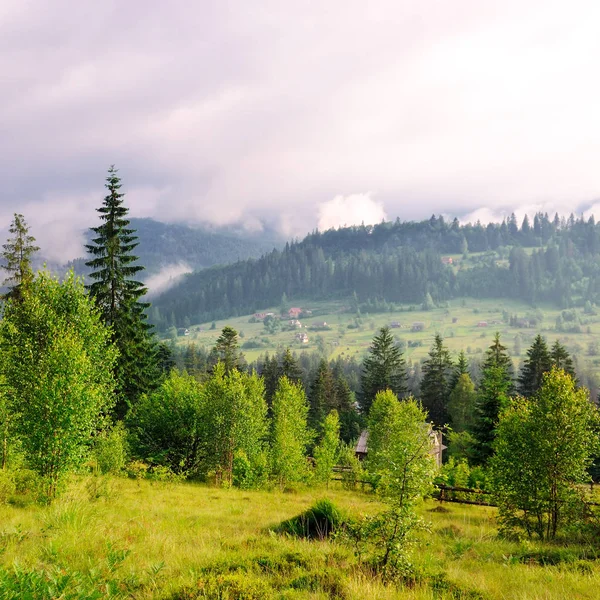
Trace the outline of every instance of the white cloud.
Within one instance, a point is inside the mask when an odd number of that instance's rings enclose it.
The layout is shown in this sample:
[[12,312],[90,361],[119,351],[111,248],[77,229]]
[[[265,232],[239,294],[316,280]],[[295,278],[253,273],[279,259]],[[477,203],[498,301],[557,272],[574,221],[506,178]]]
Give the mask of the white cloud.
[[376,201],[372,198],[370,193],[359,193],[345,196],[339,195],[330,200],[319,205],[319,214],[318,227],[321,231],[342,226],[347,226],[361,224],[369,225],[376,224],[388,218],[381,203]]
[[183,275],[192,271],[192,268],[187,263],[178,263],[165,266],[161,270],[144,281],[145,286],[148,288],[148,297],[151,297],[163,292],[174,285]]

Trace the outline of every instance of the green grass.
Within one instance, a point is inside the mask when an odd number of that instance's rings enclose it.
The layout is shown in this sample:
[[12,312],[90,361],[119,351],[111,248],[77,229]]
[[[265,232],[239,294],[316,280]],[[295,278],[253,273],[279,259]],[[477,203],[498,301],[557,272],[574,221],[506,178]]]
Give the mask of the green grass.
[[579,546],[564,547],[497,539],[494,508],[450,504],[442,513],[437,502],[428,501],[420,511],[431,524],[429,532],[423,533],[415,561],[420,578],[411,588],[386,587],[357,565],[351,549],[332,540],[312,541],[273,532],[279,524],[306,511],[324,497],[352,516],[375,511],[380,507],[371,495],[337,489],[315,489],[286,493],[213,488],[201,485],[110,479],[100,500],[89,501],[89,478],[76,479],[66,495],[50,506],[0,506],[0,598],[26,597],[24,590],[54,589],[54,595],[37,594],[29,597],[91,598],[95,597],[164,598],[317,598],[496,599],[510,598],[556,600],[570,598],[598,598],[600,567],[595,549]]
[[[579,357],[581,365],[596,373],[600,368],[600,357],[588,355],[589,345],[597,342],[600,332],[600,316],[585,316],[581,308],[576,310],[583,323],[581,333],[558,333],[555,328],[556,319],[562,311],[551,305],[539,305],[543,320],[538,328],[520,329],[503,322],[503,311],[523,317],[535,311],[528,303],[513,300],[460,298],[450,301],[447,307],[424,311],[415,306],[405,306],[400,310],[389,313],[363,314],[363,323],[361,329],[348,329],[355,316],[349,311],[347,302],[312,302],[294,301],[295,305],[313,310],[314,316],[301,320],[309,339],[308,345],[294,340],[295,331],[280,332],[274,335],[267,334],[262,323],[249,323],[249,316],[217,321],[215,330],[210,330],[210,323],[191,326],[189,336],[178,337],[176,343],[182,345],[192,342],[207,348],[213,347],[222,328],[228,324],[243,333],[242,344],[249,340],[266,340],[264,347],[257,349],[243,349],[244,354],[249,362],[255,360],[259,355],[289,346],[298,352],[318,350],[317,337],[321,336],[326,343],[330,359],[341,355],[362,360],[378,328],[396,321],[403,327],[392,330],[395,336],[408,342],[420,342],[421,346],[407,347],[404,357],[417,362],[426,356],[436,333],[442,334],[449,349],[456,354],[463,348],[472,358],[478,356],[488,348],[496,331],[500,332],[504,343],[516,359],[522,358],[537,332],[541,332],[551,344],[556,337]],[[326,321],[332,330],[316,332],[310,330],[310,326],[316,321]],[[414,322],[425,322],[425,330],[414,333],[410,328]],[[488,327],[477,327],[480,321],[488,322]],[[277,308],[271,307],[272,312],[277,313]]]

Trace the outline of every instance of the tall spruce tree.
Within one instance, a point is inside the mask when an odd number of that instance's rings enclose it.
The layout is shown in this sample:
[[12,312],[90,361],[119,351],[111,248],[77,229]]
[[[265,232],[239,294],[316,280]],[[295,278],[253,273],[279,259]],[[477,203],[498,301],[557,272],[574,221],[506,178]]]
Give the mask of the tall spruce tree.
[[449,351],[444,345],[442,335],[436,334],[431,348],[429,352],[429,358],[424,362],[422,367],[423,375],[420,388],[421,401],[428,412],[430,420],[437,426],[444,426],[448,421],[448,403],[451,390],[450,385],[452,380],[453,366]]
[[2,285],[7,285],[11,287],[4,298],[8,298],[19,299],[21,292],[21,288],[33,279],[33,272],[31,264],[31,256],[40,249],[34,245],[36,239],[29,234],[29,228],[22,214],[15,213],[8,232],[12,235],[3,246],[2,256],[4,260],[2,267],[8,274]]
[[360,403],[363,414],[367,415],[378,392],[388,389],[400,398],[407,393],[407,376],[404,359],[401,352],[396,343],[389,327],[382,327],[379,332],[374,338],[370,348],[368,356],[364,359],[361,381],[361,390]]
[[552,365],[558,369],[561,369],[575,380],[576,380],[575,368],[571,357],[565,347],[557,340],[556,340],[551,349],[550,354]]
[[105,184],[108,192],[101,207],[97,209],[102,223],[97,227],[90,228],[94,236],[86,248],[93,258],[85,264],[91,269],[90,278],[95,281],[88,286],[89,292],[99,309],[103,322],[112,328],[112,337],[119,351],[115,372],[117,400],[113,415],[118,419],[122,419],[141,394],[154,390],[160,381],[159,361],[157,347],[150,331],[151,327],[146,321],[145,311],[149,304],[139,301],[148,290],[134,277],[145,268],[135,262],[139,259],[132,253],[138,244],[134,229],[129,228],[128,209],[123,203],[124,194],[120,192],[121,181],[115,168],[111,165]]
[[465,350],[461,350],[458,356],[457,363],[454,365],[452,377],[450,385],[450,389],[453,391],[462,375],[469,375],[470,379],[468,360],[464,351]]
[[518,380],[519,385],[518,390],[521,395],[528,398],[532,396],[538,391],[542,384],[543,374],[551,370],[552,364],[552,359],[546,343],[542,336],[538,333],[532,345],[527,352],[527,357],[520,372]]
[[323,421],[330,411],[337,408],[336,389],[333,374],[326,360],[321,359],[314,379],[310,388],[309,399],[308,426],[320,434]]
[[505,348],[501,343],[499,334],[496,333],[493,343],[487,351],[485,360],[482,366],[482,374],[477,394],[472,432],[475,442],[473,450],[473,457],[478,464],[485,464],[493,453],[493,445],[500,412],[507,404],[514,387],[512,377],[512,361]]

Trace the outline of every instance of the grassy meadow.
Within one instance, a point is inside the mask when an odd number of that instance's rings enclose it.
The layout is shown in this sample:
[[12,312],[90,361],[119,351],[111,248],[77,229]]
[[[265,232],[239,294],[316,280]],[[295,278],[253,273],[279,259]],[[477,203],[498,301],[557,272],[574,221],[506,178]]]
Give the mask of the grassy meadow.
[[[191,325],[188,336],[179,336],[174,342],[181,346],[192,342],[208,348],[213,346],[223,327],[228,324],[241,333],[240,343],[258,342],[261,348],[242,348],[249,363],[265,352],[273,353],[279,348],[290,347],[297,352],[318,350],[322,339],[329,357],[334,358],[339,355],[362,359],[378,329],[384,325],[399,324],[393,331],[395,337],[406,340],[405,356],[406,360],[418,361],[426,356],[436,333],[441,333],[448,348],[456,354],[463,348],[470,357],[476,357],[488,348],[496,331],[500,332],[504,343],[514,358],[523,357],[537,333],[541,332],[551,344],[556,337],[593,371],[600,369],[600,356],[589,352],[600,337],[600,315],[585,315],[582,308],[574,309],[581,322],[579,333],[556,331],[556,320],[562,311],[551,305],[541,305],[535,309],[526,303],[507,299],[486,299],[458,298],[450,301],[446,307],[425,311],[417,306],[405,306],[400,310],[384,313],[362,314],[362,323],[357,329],[347,327],[354,324],[355,315],[344,302],[294,302],[294,306],[312,310],[313,314],[308,318],[301,319],[302,329],[291,331],[280,331],[275,334],[268,334],[262,322],[250,322],[251,315],[216,322],[216,328],[211,330],[211,323]],[[536,316],[542,320],[538,327],[524,328],[514,327],[503,321],[503,311],[521,318]],[[297,331],[307,332],[309,343],[302,343],[294,339]],[[318,331],[310,330],[314,324],[325,321],[330,329]],[[412,324],[419,322],[424,324],[423,331],[412,331]],[[277,306],[263,309],[278,314]],[[488,326],[479,326],[484,321]]]
[[50,506],[15,502],[0,507],[0,598],[161,598],[174,600],[188,598],[228,598],[458,599],[475,600],[524,599],[551,600],[599,598],[600,569],[595,548],[506,541],[497,537],[494,508],[440,503],[429,499],[420,510],[430,529],[422,533],[414,559],[418,579],[406,587],[385,586],[357,563],[351,548],[335,541],[308,541],[274,533],[273,528],[282,521],[303,512],[319,498],[328,498],[352,516],[376,511],[381,507],[371,494],[334,488],[301,490],[291,493],[216,488],[205,485],[116,478],[79,477],[73,480],[67,493]]

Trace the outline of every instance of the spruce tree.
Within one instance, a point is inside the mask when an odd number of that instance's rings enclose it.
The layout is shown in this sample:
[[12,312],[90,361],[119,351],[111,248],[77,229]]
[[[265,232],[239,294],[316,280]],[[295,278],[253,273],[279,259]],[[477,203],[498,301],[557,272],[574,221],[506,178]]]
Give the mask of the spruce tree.
[[160,371],[158,365],[157,347],[150,332],[151,326],[146,321],[145,311],[149,304],[139,301],[148,290],[134,277],[145,268],[135,262],[139,259],[132,253],[138,244],[134,229],[129,228],[128,209],[123,203],[124,194],[120,192],[121,181],[115,168],[111,165],[105,184],[108,192],[101,207],[97,209],[102,223],[97,227],[91,228],[94,236],[86,248],[93,258],[85,264],[91,269],[90,277],[94,282],[87,287],[99,310],[103,322],[112,328],[112,337],[119,351],[115,372],[117,399],[114,414],[116,418],[121,419],[142,394],[154,390],[160,381]]
[[444,345],[442,336],[436,333],[433,345],[429,352],[429,357],[422,365],[423,376],[420,389],[421,400],[429,415],[429,419],[437,426],[444,426],[448,421],[448,405],[453,366],[449,351]]
[[464,351],[465,350],[460,350],[458,357],[457,362],[454,367],[451,381],[450,385],[450,389],[453,391],[462,375],[469,375],[470,379],[468,360]]
[[18,299],[21,294],[22,286],[32,281],[33,277],[33,272],[31,264],[31,256],[40,249],[34,245],[35,238],[29,234],[29,228],[22,214],[15,213],[8,232],[12,235],[3,246],[4,250],[2,254],[5,264],[1,266],[7,273],[7,277],[2,284],[11,286],[5,298],[13,298]]
[[575,380],[576,380],[575,370],[572,359],[565,347],[557,340],[556,340],[551,349],[550,354],[552,365],[558,369],[561,369]]
[[290,382],[302,384],[302,370],[295,356],[288,347],[283,355],[281,364],[280,377],[285,376]]
[[552,359],[544,339],[539,333],[534,340],[533,344],[527,352],[527,359],[525,360],[518,379],[519,387],[519,393],[523,396],[528,398],[534,395],[542,385],[543,374],[551,370],[552,364]]
[[390,389],[396,396],[401,397],[408,393],[406,384],[407,376],[404,359],[400,350],[395,343],[393,336],[389,327],[382,327],[379,332],[374,338],[370,348],[368,356],[364,359],[361,381],[361,392],[360,403],[363,414],[367,415],[378,392]]
[[337,404],[335,383],[332,372],[326,360],[321,359],[314,379],[311,386],[309,396],[308,426],[320,433],[321,426],[325,418],[330,411],[335,408]]
[[236,330],[229,326],[225,326],[222,330],[221,334],[217,340],[215,347],[217,359],[224,364],[226,374],[230,373],[233,369],[239,370],[241,365],[242,359],[238,343],[238,334]]

